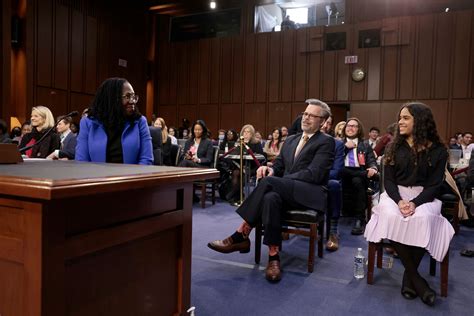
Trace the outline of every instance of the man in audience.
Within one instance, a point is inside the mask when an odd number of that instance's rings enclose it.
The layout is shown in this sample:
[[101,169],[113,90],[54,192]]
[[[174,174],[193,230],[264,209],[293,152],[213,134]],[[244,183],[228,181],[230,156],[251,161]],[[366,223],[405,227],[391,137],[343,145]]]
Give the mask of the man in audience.
[[0,120],[0,143],[11,143],[12,141],[9,136],[7,125],[5,121],[1,119]]
[[56,129],[60,136],[61,145],[59,150],[54,151],[46,158],[51,159],[65,159],[74,160],[75,156],[75,150],[77,142],[77,136],[71,131],[70,126],[72,121],[71,117],[64,117],[59,122]]
[[352,206],[355,218],[355,222],[351,234],[356,235],[363,235],[365,227],[365,211],[367,207],[367,191],[369,184],[369,179],[373,178],[377,173],[377,164],[373,149],[363,142],[363,127],[361,121],[357,118],[350,118],[346,123],[343,134],[344,138],[345,152],[344,167],[342,174],[343,192],[346,192],[350,199],[350,205]]
[[286,126],[282,126],[281,128],[282,138],[281,136],[281,141],[283,141],[283,142],[287,139],[288,135],[288,128]]
[[[466,158],[472,151],[474,148],[472,143],[471,145],[472,137],[472,133],[470,132],[464,132],[462,135],[462,137],[460,143],[462,151],[462,158]],[[468,159],[471,157],[467,158]]]
[[302,117],[300,113],[296,118],[292,125],[288,131],[288,135],[292,135],[297,134],[302,132],[301,127],[301,123]]
[[[335,159],[329,174],[328,191],[328,210],[327,215],[330,219],[329,238],[326,244],[326,249],[329,251],[334,251],[338,250],[339,245],[338,222],[340,215],[342,203],[342,196],[341,173],[344,167],[344,145],[342,141],[335,139]],[[321,131],[329,135],[332,127],[333,118],[331,115],[326,121],[321,128]]]
[[302,126],[303,133],[289,137],[283,146],[272,167],[262,166],[257,169],[257,176],[260,180],[254,191],[248,196],[236,211],[244,220],[235,233],[223,240],[217,240],[209,243],[208,247],[216,251],[223,253],[239,252],[246,253],[250,251],[250,243],[249,236],[251,229],[261,223],[265,231],[263,243],[269,247],[269,258],[265,273],[266,279],[274,283],[281,279],[279,248],[281,244],[281,230],[282,220],[285,210],[290,208],[303,209],[309,208],[317,210],[325,210],[327,205],[327,196],[325,186],[328,182],[329,174],[334,159],[335,143],[333,138],[320,132],[320,128],[331,114],[330,109],[326,103],[315,99],[308,99],[306,109],[302,116]]
[[366,140],[364,142],[373,149],[375,149],[377,142],[377,138],[379,137],[380,131],[377,127],[371,127],[368,136],[369,134],[369,138]]

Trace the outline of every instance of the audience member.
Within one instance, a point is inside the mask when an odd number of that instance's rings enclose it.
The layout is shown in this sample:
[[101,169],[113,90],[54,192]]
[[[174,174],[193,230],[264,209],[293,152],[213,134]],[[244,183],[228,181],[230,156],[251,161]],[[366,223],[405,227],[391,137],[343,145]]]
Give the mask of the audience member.
[[371,127],[368,136],[369,134],[369,138],[366,140],[364,140],[365,143],[373,149],[375,149],[380,132],[380,130],[376,127]]
[[283,31],[285,30],[296,29],[297,27],[295,22],[291,20],[289,15],[287,15],[281,23],[281,30]]
[[255,131],[255,138],[259,143],[260,141],[261,146],[263,147],[265,144],[266,143],[262,136],[261,132],[257,131]]
[[385,149],[387,145],[391,142],[394,136],[395,132],[397,128],[397,123],[393,123],[388,126],[385,134],[381,137],[377,143],[377,144],[374,149],[375,153],[380,157],[380,156],[384,155]]
[[75,122],[71,122],[70,127],[71,132],[77,136],[79,132],[79,128],[77,124]]
[[302,115],[300,113],[292,124],[289,130],[288,131],[288,136],[294,135],[295,134],[302,133],[301,126]]
[[454,136],[449,139],[449,148],[452,149],[462,149],[458,147],[460,147],[457,143],[457,138]]
[[267,156],[267,165],[270,164],[270,167],[272,162],[279,154],[283,143],[282,136],[282,132],[279,128],[275,128],[272,133],[272,141],[267,141],[263,149],[264,152]]
[[208,132],[205,122],[202,120],[197,120],[193,125],[191,129],[191,137],[186,141],[184,149],[184,159],[180,162],[179,166],[184,167],[210,167],[213,159],[213,146],[211,140],[207,138]]
[[82,161],[152,165],[153,161],[152,146],[150,133],[146,118],[140,114],[136,105],[139,99],[135,93],[132,86],[125,78],[109,78],[100,85],[93,100],[87,116],[83,117],[80,122],[80,132],[77,139],[76,160]]
[[[161,117],[157,117],[153,122],[153,126],[161,128],[167,135],[167,137],[166,139],[169,137],[171,141],[171,144],[178,145],[178,143],[177,138],[173,135],[170,134],[170,129],[172,128],[168,128],[166,124],[164,119]],[[164,141],[163,140],[163,144],[167,142],[167,140],[165,142],[165,136],[162,136]]]
[[49,108],[42,106],[37,106],[32,108],[31,117],[31,122],[32,130],[22,137],[19,147],[22,148],[28,146],[34,145],[33,147],[25,152],[26,156],[30,158],[45,158],[55,150],[60,148],[60,139],[58,134],[53,130],[40,144],[36,145],[36,144],[43,136],[47,131],[55,125],[54,117]]
[[460,144],[462,152],[461,158],[465,158],[467,159],[471,158],[469,156],[472,151],[474,148],[474,144],[471,144],[472,138],[472,133],[470,132],[464,132],[461,139]]
[[[338,223],[341,211],[342,201],[342,196],[341,173],[344,167],[344,145],[342,141],[335,139],[335,158],[329,174],[328,189],[328,202],[327,215],[330,219],[329,237],[325,247],[329,251],[336,251],[339,247],[339,242]],[[328,134],[331,130],[333,117],[331,115],[326,121],[321,128],[321,132]]]
[[334,129],[334,135],[335,139],[341,140],[342,141],[344,136],[343,135],[344,128],[346,124],[346,122],[345,121],[341,121],[337,123]]
[[279,156],[275,160],[272,168],[265,166],[258,168],[256,177],[261,179],[256,187],[236,211],[244,220],[235,233],[226,239],[213,241],[208,244],[211,249],[223,253],[238,251],[245,253],[250,252],[250,243],[249,236],[251,229],[261,222],[264,227],[265,232],[263,243],[269,247],[269,258],[265,273],[266,279],[273,282],[279,281],[281,277],[279,250],[281,243],[281,222],[284,211],[288,208],[309,208],[319,210],[326,210],[327,198],[325,186],[328,182],[329,172],[333,163],[335,146],[333,138],[320,132],[320,128],[331,114],[330,109],[325,103],[315,99],[306,100],[307,106],[302,118],[302,127],[303,133],[289,137],[283,146]]
[[281,140],[284,142],[288,136],[288,128],[286,126],[282,126],[280,129],[281,133]]
[[164,144],[163,141],[163,135],[161,127],[157,127],[153,126],[155,122],[151,122],[152,126],[149,127],[152,145],[153,161],[154,166],[155,165],[163,165],[163,157],[162,148]]
[[13,128],[10,133],[10,137],[13,143],[18,145],[21,139],[21,127],[17,126]]
[[223,142],[222,141],[219,147],[219,149],[221,154],[228,152],[230,150],[235,147],[235,144],[238,139],[238,136],[236,131],[232,129],[229,129],[226,133],[226,137]]
[[379,204],[373,208],[373,214],[366,228],[365,236],[369,242],[378,242],[385,238],[390,239],[405,268],[402,284],[401,293],[406,299],[413,299],[419,296],[425,304],[434,305],[436,294],[429,286],[427,282],[418,272],[418,267],[426,250],[438,261],[442,261],[448,251],[450,242],[454,234],[454,230],[451,225],[441,214],[442,203],[436,197],[442,185],[448,156],[446,148],[442,143],[437,131],[435,122],[430,107],[421,103],[408,103],[403,105],[399,113],[398,129],[394,139],[384,157],[384,182],[386,191],[381,195]]
[[367,190],[369,186],[369,179],[373,178],[377,173],[377,164],[374,152],[370,146],[366,145],[363,141],[364,130],[361,121],[357,118],[349,118],[343,131],[345,150],[344,167],[342,171],[342,177],[343,191],[349,199],[355,219],[354,225],[351,234],[356,235],[360,235],[364,233],[365,221],[365,211],[367,207]]
[[70,117],[59,117],[59,122],[56,129],[60,137],[60,141],[61,143],[60,148],[52,152],[47,158],[50,159],[61,159],[74,160],[75,156],[75,151],[77,142],[76,135],[72,133],[70,129],[72,118]]
[[168,129],[168,132],[169,136],[174,136],[172,137],[178,138],[178,135],[175,127],[170,126]]
[[217,142],[213,145],[219,146],[225,139],[226,135],[226,131],[223,129],[219,129],[218,131],[218,135]]
[[157,117],[153,123],[153,127],[161,129],[161,144],[162,142],[161,151],[162,163],[167,166],[171,166],[175,163],[171,160],[173,160],[171,156],[171,149],[172,145],[178,145],[177,139],[173,136],[169,135],[168,128],[165,121],[162,117]]
[[12,139],[10,137],[8,132],[8,128],[6,123],[4,120],[0,119],[0,143],[12,143]]
[[[189,135],[189,131],[190,123],[188,119],[187,118],[183,118],[181,127],[179,127],[179,138],[184,139],[188,139]],[[192,130],[191,133],[193,132]],[[205,133],[207,134],[207,132]],[[207,137],[207,135],[205,136]]]

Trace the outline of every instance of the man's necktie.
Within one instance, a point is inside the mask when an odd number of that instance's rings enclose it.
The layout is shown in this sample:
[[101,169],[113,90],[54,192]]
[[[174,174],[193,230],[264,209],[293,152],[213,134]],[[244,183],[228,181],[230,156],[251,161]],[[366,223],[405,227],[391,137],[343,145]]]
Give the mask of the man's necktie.
[[354,167],[356,166],[355,161],[354,151],[352,148],[348,153],[348,161],[349,167]]
[[295,159],[298,156],[304,146],[307,142],[309,138],[307,135],[304,135],[303,137],[303,141],[302,141],[299,143],[297,148],[295,152]]

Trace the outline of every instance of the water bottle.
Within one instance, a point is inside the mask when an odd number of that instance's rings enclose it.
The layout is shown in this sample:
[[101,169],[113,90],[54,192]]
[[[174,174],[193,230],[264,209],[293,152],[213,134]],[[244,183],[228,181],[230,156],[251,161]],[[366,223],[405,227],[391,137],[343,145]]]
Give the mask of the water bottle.
[[354,276],[356,279],[360,279],[364,278],[365,274],[364,265],[365,258],[362,251],[362,248],[358,248],[357,251],[357,253],[354,259]]

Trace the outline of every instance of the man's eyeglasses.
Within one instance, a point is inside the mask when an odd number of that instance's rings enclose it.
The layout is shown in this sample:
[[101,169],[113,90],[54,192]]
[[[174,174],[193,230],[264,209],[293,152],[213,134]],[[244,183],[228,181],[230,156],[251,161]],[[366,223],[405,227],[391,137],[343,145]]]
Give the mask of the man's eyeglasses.
[[346,127],[351,128],[358,128],[359,126],[358,125],[348,124],[347,123]]
[[303,112],[301,113],[302,117],[309,117],[310,119],[323,118],[325,117],[321,116],[320,116],[305,112]]
[[126,93],[128,94],[122,95],[122,99],[128,102],[133,102],[137,103],[139,99],[139,96],[133,93]]

